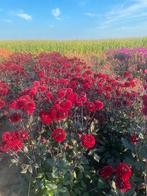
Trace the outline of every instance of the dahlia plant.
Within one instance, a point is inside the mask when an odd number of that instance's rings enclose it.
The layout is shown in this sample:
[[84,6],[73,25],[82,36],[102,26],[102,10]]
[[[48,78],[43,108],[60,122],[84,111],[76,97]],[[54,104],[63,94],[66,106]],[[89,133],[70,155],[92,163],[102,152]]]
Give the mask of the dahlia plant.
[[28,180],[28,194],[49,195],[69,195],[74,196],[87,195],[119,195],[123,194],[128,195],[146,195],[146,167],[147,162],[146,153],[146,132],[145,117],[147,114],[146,107],[147,97],[144,89],[144,95],[134,90],[136,84],[126,77],[110,76],[93,70],[83,62],[76,58],[68,58],[56,53],[42,53],[35,57],[30,54],[14,54],[8,59],[2,62],[0,66],[1,71],[0,75],[1,79],[0,84],[0,109],[1,121],[11,125],[11,129],[2,133],[0,149],[2,153],[6,153],[10,155],[12,163],[17,165],[21,169],[21,173],[25,174]]

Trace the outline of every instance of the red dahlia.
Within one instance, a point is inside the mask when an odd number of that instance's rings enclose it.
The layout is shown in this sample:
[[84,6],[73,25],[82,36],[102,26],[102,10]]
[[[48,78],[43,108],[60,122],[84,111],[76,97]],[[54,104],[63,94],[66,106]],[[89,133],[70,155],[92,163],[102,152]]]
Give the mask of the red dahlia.
[[0,109],[2,109],[5,105],[5,101],[4,100],[0,98]]
[[126,163],[119,163],[116,168],[115,171],[117,176],[124,179],[125,180],[127,180],[131,177],[132,173],[131,167]]
[[10,102],[9,107],[10,109],[21,110],[29,115],[31,115],[34,111],[36,107],[34,100],[28,95],[25,95],[21,96],[15,100],[11,103]]
[[131,134],[130,137],[130,142],[133,144],[138,144],[136,143],[140,140],[139,139],[138,135],[134,133],[135,134]]
[[9,152],[7,151],[12,150],[16,152],[20,151],[23,147],[23,140],[24,139],[20,138],[19,132],[15,131],[13,132],[5,132],[3,133],[2,138],[1,151],[5,152]]
[[86,106],[88,111],[90,112],[94,112],[96,109],[96,107],[94,103],[89,101],[87,103],[86,101]]
[[112,175],[113,171],[113,167],[110,165],[106,165],[108,166],[105,166],[101,169],[99,173],[102,178],[106,180],[107,179]]
[[52,119],[49,112],[43,111],[41,112],[40,113],[40,118],[42,123],[46,125],[48,125],[52,123]]
[[143,105],[147,106],[147,94],[146,94],[145,95],[144,94],[142,98],[143,102]]
[[66,133],[63,129],[59,128],[56,128],[56,129],[52,131],[51,135],[54,140],[59,143],[64,141],[66,137]]
[[122,192],[127,192],[131,187],[130,183],[129,182],[129,181],[119,177],[116,177],[115,182],[117,188]]
[[95,104],[96,108],[98,111],[102,110],[104,106],[103,102],[102,102],[99,100],[95,100]]
[[8,94],[9,89],[7,84],[2,81],[0,81],[0,96],[4,96]]
[[18,113],[17,112],[13,113],[9,118],[9,120],[11,123],[15,123],[20,121],[21,119],[21,115]]
[[147,116],[147,106],[145,105],[142,109],[143,114],[146,116]]
[[84,134],[81,139],[82,143],[82,144],[86,149],[90,149],[94,147],[95,145],[95,139],[93,135],[89,134]]
[[23,130],[19,130],[21,131],[18,131],[19,139],[24,142],[25,140],[26,142],[29,138],[29,134],[28,131]]

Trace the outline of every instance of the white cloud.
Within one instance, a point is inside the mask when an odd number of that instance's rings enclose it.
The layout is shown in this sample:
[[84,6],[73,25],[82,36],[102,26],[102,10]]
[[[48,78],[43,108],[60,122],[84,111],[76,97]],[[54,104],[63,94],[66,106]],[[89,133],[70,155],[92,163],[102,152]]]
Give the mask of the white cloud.
[[21,18],[27,21],[32,20],[32,16],[27,13],[26,13],[22,11],[16,14],[16,15]]
[[147,0],[132,0],[130,4],[126,4],[127,1],[122,4],[118,5],[111,10],[104,14],[103,18],[104,18],[102,23],[97,26],[100,28],[104,28],[111,27],[112,29],[112,25],[114,28],[114,25],[122,24],[122,23],[126,24],[131,21],[133,21],[133,23],[139,23],[139,21],[142,22],[142,20],[146,18],[147,21]]
[[59,8],[54,8],[56,9],[52,9],[51,12],[53,16],[57,19],[60,19],[61,12]]

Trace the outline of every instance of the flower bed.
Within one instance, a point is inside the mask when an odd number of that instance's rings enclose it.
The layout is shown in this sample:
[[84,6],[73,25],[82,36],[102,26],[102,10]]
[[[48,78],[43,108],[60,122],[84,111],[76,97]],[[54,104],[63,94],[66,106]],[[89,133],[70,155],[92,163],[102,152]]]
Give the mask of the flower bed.
[[119,73],[112,76],[94,70],[79,59],[75,58],[68,58],[57,53],[42,53],[36,56],[30,54],[22,53],[20,54],[14,54],[9,58],[0,64],[0,118],[11,125],[11,129],[2,134],[0,147],[1,153],[9,153],[12,163],[21,168],[21,172],[27,176],[29,181],[29,189],[40,195],[71,195],[75,196],[82,195],[118,195],[122,193],[129,195],[137,194],[142,195],[146,195],[146,183],[147,179],[146,174],[147,166],[146,147],[146,124],[147,106],[146,83],[146,75],[145,71],[141,71],[140,79],[143,85],[138,87],[137,91],[133,89],[138,85],[134,82],[137,77],[133,74],[123,78]]

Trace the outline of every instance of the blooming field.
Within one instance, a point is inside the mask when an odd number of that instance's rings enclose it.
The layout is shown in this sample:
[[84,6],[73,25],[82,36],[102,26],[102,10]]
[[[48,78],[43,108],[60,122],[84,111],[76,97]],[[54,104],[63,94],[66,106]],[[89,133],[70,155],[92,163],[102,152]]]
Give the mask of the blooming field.
[[[52,195],[87,196],[111,196],[124,195],[128,196],[137,195],[142,196],[147,194],[147,142],[146,126],[147,106],[147,49],[126,49],[120,50],[113,50],[106,52],[106,59],[100,64],[88,65],[83,61],[77,58],[69,58],[58,53],[42,53],[35,55],[27,53],[15,53],[6,58],[1,60],[0,67],[0,121],[11,125],[11,129],[2,133],[1,138],[0,149],[1,153],[7,153],[11,158],[11,162],[19,167],[22,173],[28,177],[28,196],[35,193],[41,196]],[[107,67],[109,67],[109,73],[104,73]]]

